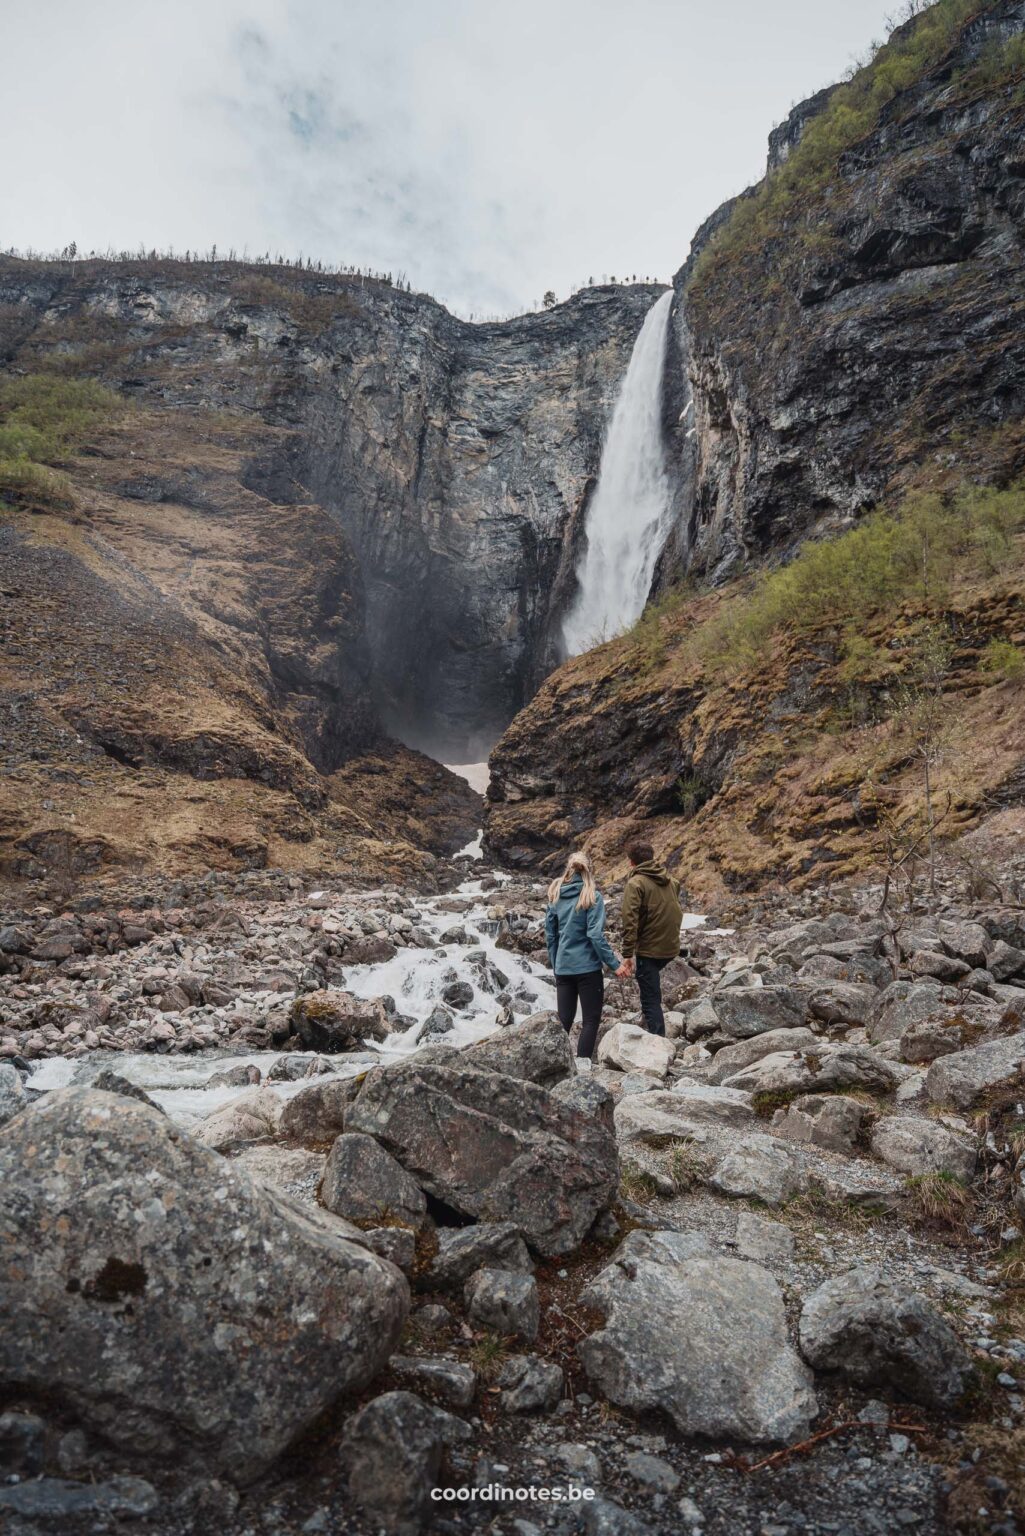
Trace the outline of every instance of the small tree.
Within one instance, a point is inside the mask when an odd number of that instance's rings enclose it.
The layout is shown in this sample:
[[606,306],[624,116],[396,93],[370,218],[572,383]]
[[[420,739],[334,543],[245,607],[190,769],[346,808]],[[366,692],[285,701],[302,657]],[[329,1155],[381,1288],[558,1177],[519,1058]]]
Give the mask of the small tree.
[[547,290],[544,294],[542,302],[545,309],[552,309],[557,303],[556,293],[552,290]]

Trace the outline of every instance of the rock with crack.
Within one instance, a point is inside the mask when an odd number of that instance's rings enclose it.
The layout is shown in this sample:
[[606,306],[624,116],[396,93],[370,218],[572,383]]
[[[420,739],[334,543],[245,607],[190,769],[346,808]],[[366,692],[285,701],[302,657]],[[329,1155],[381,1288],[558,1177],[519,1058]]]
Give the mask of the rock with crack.
[[547,1012],[533,1015],[501,1032],[465,1047],[459,1055],[466,1064],[480,1070],[504,1073],[512,1077],[550,1087],[575,1075],[575,1061],[569,1036],[554,1013]]
[[496,1385],[499,1389],[499,1406],[504,1412],[512,1414],[553,1411],[561,1398],[564,1384],[564,1372],[560,1366],[533,1355],[513,1355],[506,1360],[496,1380]]
[[614,1115],[617,1136],[622,1143],[639,1141],[658,1144],[668,1139],[703,1138],[703,1133],[716,1128],[742,1128],[755,1122],[750,1095],[719,1087],[682,1083],[673,1090],[629,1095],[617,1104]]
[[825,1281],[805,1302],[800,1321],[800,1348],[806,1360],[817,1370],[835,1371],[848,1380],[864,1386],[886,1385],[910,1400],[937,1409],[951,1408],[961,1399],[973,1373],[969,1357],[953,1330],[922,1296],[889,1279],[879,1267],[862,1267]]
[[802,997],[795,989],[787,986],[753,986],[749,987],[731,987],[716,991],[712,1000],[719,1027],[723,1033],[735,1039],[744,1039],[771,1030],[800,1027],[806,1024],[806,1011]]
[[341,1393],[361,1390],[384,1365],[398,1338],[408,1307],[408,1286],[398,1270],[345,1238],[333,1217],[308,1214],[255,1182],[152,1109],[130,1100],[81,1088],[54,1094],[0,1131],[0,1376],[63,1407],[121,1448],[184,1464],[205,1460],[239,1482],[254,1478]]
[[805,1093],[842,1092],[856,1087],[880,1093],[891,1093],[896,1086],[897,1075],[890,1064],[869,1048],[855,1045],[821,1043],[815,1047],[797,1052],[778,1052],[757,1061],[726,1079],[725,1086],[753,1093]]
[[723,1047],[715,1053],[706,1072],[707,1080],[714,1084],[722,1084],[725,1080],[766,1056],[781,1052],[800,1051],[819,1048],[823,1041],[808,1027],[798,1027],[791,1029],[772,1030]]
[[614,1118],[615,1098],[605,1085],[589,1074],[581,1074],[574,1072],[573,1076],[555,1085],[550,1090],[554,1098],[572,1108],[592,1118],[605,1127],[611,1133],[614,1129]]
[[371,1400],[348,1421],[341,1448],[341,1462],[347,1473],[349,1492],[376,1527],[397,1536],[413,1536],[427,1528],[436,1509],[429,1496],[438,1483],[446,1448],[469,1440],[472,1434],[466,1422],[406,1391],[391,1391]]
[[817,1408],[811,1375],[789,1341],[782,1293],[775,1279],[763,1267],[737,1259],[719,1257],[676,1260],[667,1255],[664,1259],[617,1257],[581,1294],[583,1304],[595,1307],[605,1318],[605,1327],[580,1342],[577,1349],[590,1381],[615,1405],[639,1412],[660,1411],[670,1416],[682,1434],[757,1442],[787,1441],[803,1437]]
[[335,1053],[359,1049],[368,1040],[383,1041],[391,1031],[391,1025],[380,1000],[364,1000],[344,991],[322,990],[297,997],[291,1006],[290,1019],[293,1028],[307,1049],[320,1052]]
[[868,1023],[878,997],[877,989],[873,985],[837,980],[825,980],[803,988],[808,1015],[831,1028],[861,1026]]
[[596,1217],[612,1200],[619,1182],[616,1143],[605,1127],[535,1084],[501,1074],[455,1066],[424,1066],[415,1060],[371,1075],[346,1117],[346,1129],[371,1134],[387,1148],[427,1192],[467,1216],[488,1221],[511,1221],[537,1251],[550,1257],[576,1249]]
[[915,981],[895,980],[879,994],[868,1025],[869,1037],[874,1044],[889,1040],[899,1040],[911,1025],[936,1017],[943,1018],[949,1011],[944,1001],[942,985],[935,981]]
[[1001,1038],[941,1057],[930,1066],[926,1079],[926,1092],[933,1103],[950,1104],[963,1111],[983,1105],[992,1097],[1004,1097],[1025,1092],[1025,1032]]
[[537,1285],[533,1276],[514,1271],[485,1268],[472,1275],[464,1287],[464,1301],[470,1323],[479,1328],[490,1330],[504,1336],[517,1336],[530,1343],[536,1338],[540,1322],[540,1311]]
[[949,1175],[964,1182],[970,1181],[974,1174],[977,1160],[977,1147],[966,1126],[960,1132],[933,1119],[909,1116],[886,1116],[877,1121],[871,1133],[871,1148],[874,1154],[890,1167],[909,1176],[921,1176],[933,1173]]
[[321,1202],[328,1210],[359,1225],[380,1226],[384,1220],[393,1220],[413,1230],[422,1229],[428,1221],[425,1195],[401,1164],[370,1136],[358,1133],[346,1133],[336,1138],[327,1159],[319,1192]]
[[622,1021],[612,1027],[601,1041],[597,1053],[599,1063],[626,1072],[646,1072],[663,1080],[677,1052],[673,1041],[652,1034],[642,1027]]
[[733,1144],[718,1158],[704,1182],[717,1193],[734,1198],[758,1199],[771,1207],[778,1207],[793,1197],[807,1192],[811,1184],[809,1168],[805,1157],[786,1144],[768,1135],[755,1133]]
[[790,1140],[814,1145],[841,1152],[850,1152],[857,1143],[867,1111],[861,1101],[838,1094],[811,1094],[799,1096],[784,1108],[778,1109],[772,1117],[774,1131]]
[[736,1231],[736,1245],[739,1252],[744,1258],[762,1262],[774,1260],[784,1262],[793,1258],[795,1243],[794,1234],[781,1222],[769,1219],[750,1211],[743,1211],[738,1215]]
[[482,1268],[496,1268],[529,1274],[533,1272],[534,1265],[518,1228],[511,1222],[495,1223],[482,1222],[463,1228],[439,1228],[437,1232],[438,1248],[425,1277],[425,1287],[434,1290],[453,1290],[461,1288],[473,1273]]

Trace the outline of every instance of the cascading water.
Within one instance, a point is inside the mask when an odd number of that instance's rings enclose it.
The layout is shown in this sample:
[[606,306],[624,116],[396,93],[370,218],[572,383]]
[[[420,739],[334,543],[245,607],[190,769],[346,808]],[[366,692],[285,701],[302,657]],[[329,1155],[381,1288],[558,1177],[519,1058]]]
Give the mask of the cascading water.
[[668,324],[673,295],[671,289],[658,299],[643,322],[615,407],[601,459],[598,484],[588,511],[585,552],[578,569],[578,594],[563,622],[563,639],[567,655],[575,655],[621,632],[638,618],[646,602],[656,560],[666,537],[669,500],[661,430],[661,394]]

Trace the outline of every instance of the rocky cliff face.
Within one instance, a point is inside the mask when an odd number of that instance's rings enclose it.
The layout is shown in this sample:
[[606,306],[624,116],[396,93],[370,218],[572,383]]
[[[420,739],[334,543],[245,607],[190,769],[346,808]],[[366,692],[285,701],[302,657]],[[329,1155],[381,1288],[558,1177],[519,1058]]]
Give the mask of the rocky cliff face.
[[805,135],[819,127],[839,88],[826,89],[797,107],[769,139],[769,172],[791,171],[794,183],[770,204],[772,180],[720,209],[697,234],[690,257],[675,279],[674,357],[667,372],[666,421],[678,526],[659,568],[665,586],[685,568],[721,578],[816,529],[834,530],[908,483],[931,483],[957,471],[1003,479],[1025,466],[1025,345],[1020,319],[1025,269],[1022,59],[1006,48],[1025,28],[1022,0],[1000,0],[980,8],[930,66],[887,102],[868,131],[834,157],[831,166],[798,168],[795,154]]
[[[645,285],[587,290],[553,311],[500,324],[472,325],[459,321],[430,299],[357,279],[173,263],[40,265],[6,262],[0,272],[0,303],[15,340],[7,349],[21,368],[61,355],[65,365],[89,368],[139,401],[179,409],[232,410],[286,431],[267,438],[245,467],[246,487],[278,504],[314,502],[325,509],[356,552],[366,596],[366,634],[375,702],[390,728],[441,756],[482,755],[553,664],[552,627],[571,591],[574,556],[599,461],[603,426],[640,325],[658,290]],[[166,497],[166,488],[142,488],[142,498]]]

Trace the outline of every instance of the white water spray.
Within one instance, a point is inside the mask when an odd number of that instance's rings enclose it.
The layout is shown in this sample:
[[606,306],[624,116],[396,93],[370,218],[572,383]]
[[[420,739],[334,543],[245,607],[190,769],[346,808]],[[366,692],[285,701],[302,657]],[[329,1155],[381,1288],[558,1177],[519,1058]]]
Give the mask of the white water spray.
[[585,553],[578,569],[579,593],[563,621],[563,637],[567,654],[576,655],[629,627],[641,614],[646,601],[656,561],[668,532],[669,489],[665,471],[661,426],[661,394],[668,324],[673,295],[670,289],[656,301],[642,324],[616,404],[602,455],[597,487],[588,510]]

